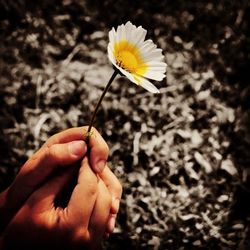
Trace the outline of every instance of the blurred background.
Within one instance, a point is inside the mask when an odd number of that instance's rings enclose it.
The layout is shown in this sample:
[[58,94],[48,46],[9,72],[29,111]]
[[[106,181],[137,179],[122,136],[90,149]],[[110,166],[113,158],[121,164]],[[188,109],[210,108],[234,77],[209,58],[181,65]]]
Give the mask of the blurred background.
[[113,70],[107,58],[108,33],[110,29],[129,20],[137,26],[142,25],[148,32],[148,37],[163,49],[168,66],[166,80],[155,83],[162,93],[155,96],[123,78],[117,78],[104,100],[96,118],[95,125],[110,146],[110,166],[123,184],[124,190],[120,211],[115,232],[104,245],[105,249],[250,249],[250,110],[250,89],[249,80],[250,58],[250,1],[211,0],[205,1],[175,1],[73,0],[45,0],[41,1],[0,0],[0,187],[2,191],[12,181],[20,166],[53,134],[64,129],[88,124],[97,101]]

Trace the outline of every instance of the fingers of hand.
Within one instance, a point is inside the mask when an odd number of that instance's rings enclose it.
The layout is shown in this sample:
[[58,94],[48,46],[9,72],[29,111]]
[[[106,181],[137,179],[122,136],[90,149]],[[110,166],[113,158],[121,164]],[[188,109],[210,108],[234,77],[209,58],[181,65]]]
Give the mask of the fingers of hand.
[[9,206],[9,210],[14,212],[21,207],[23,203],[27,200],[31,193],[35,191],[39,185],[41,185],[49,176],[55,172],[59,165],[65,165],[70,164],[78,160],[86,153],[87,149],[85,142],[81,141],[74,141],[74,142],[62,144],[55,144],[50,147],[43,148],[38,152],[30,159],[29,159],[21,169],[8,191],[6,199],[8,200]]
[[119,181],[109,168],[107,165],[106,165],[102,173],[99,174],[100,178],[103,180],[109,191],[112,197],[112,202],[110,210],[110,215],[107,224],[106,230],[106,234],[107,236],[113,232],[118,211],[119,211],[120,202],[122,193],[122,186]]
[[[108,157],[109,151],[108,146],[102,137],[99,133],[95,128],[92,128],[91,132],[93,132],[91,136],[89,138],[89,145],[91,149],[90,156],[90,162],[92,167],[95,172],[101,172],[103,169],[106,163]],[[50,145],[61,143],[65,143],[69,142],[73,140],[86,140],[87,135],[88,136],[87,132],[88,126],[86,126],[82,127],[72,128],[59,133],[53,136],[45,143],[43,147],[52,146]]]
[[106,231],[105,234],[109,236],[114,230],[116,221],[117,214],[110,214],[108,220],[106,227]]
[[119,209],[120,202],[122,194],[122,186],[118,179],[117,178],[112,172],[107,165],[106,165],[102,173],[99,173],[100,178],[101,178],[107,187],[110,193],[111,193],[112,199],[111,213],[113,214],[117,214]]
[[85,228],[88,228],[89,222],[95,203],[98,191],[98,179],[94,172],[91,169],[89,165],[88,159],[89,158],[85,157],[82,162],[79,172],[78,182],[72,193],[68,206],[67,211],[71,224],[78,225]]
[[51,169],[56,168],[59,166],[67,166],[73,163],[74,163],[80,159],[85,155],[87,151],[87,147],[84,141],[73,141],[68,143],[62,144],[55,144],[50,147],[48,147],[45,153],[45,155],[42,161],[40,162],[47,168]]
[[84,132],[84,128],[86,131],[86,127],[78,127],[74,128],[71,128],[58,133],[50,137],[43,146],[43,147],[47,147],[52,145],[55,144],[59,144],[66,143],[77,140],[86,140],[86,136]]
[[104,235],[109,217],[110,213],[110,209],[112,200],[110,193],[104,183],[101,179],[99,179],[98,186],[98,193],[97,198],[92,215],[90,220],[89,229],[90,235],[92,239],[95,239],[100,242]]
[[45,150],[45,155],[42,163],[45,163],[50,166],[64,165],[68,165],[78,160],[85,155],[87,151],[87,147],[84,141],[80,140],[76,140],[78,141],[73,141],[68,143],[60,144],[54,144],[46,149]]
[[58,166],[62,166],[69,165],[75,162],[85,155],[87,150],[86,145],[84,141],[73,141],[73,142],[62,144],[55,144],[49,147],[44,148],[30,159],[26,163],[20,171],[14,183],[16,186],[18,182],[19,183],[31,187],[37,186],[49,176]]
[[98,173],[102,172],[106,164],[108,158],[109,150],[107,143],[105,141],[99,133],[95,128],[92,128],[92,130],[93,134],[89,137],[89,145],[91,149],[90,154],[90,162],[93,169],[96,173]]

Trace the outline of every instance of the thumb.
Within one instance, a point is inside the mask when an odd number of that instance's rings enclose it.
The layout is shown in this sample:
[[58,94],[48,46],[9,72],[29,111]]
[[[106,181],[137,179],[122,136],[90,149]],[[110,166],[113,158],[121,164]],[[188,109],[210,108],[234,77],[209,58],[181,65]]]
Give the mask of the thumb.
[[87,149],[86,145],[84,141],[73,141],[73,142],[62,144],[55,144],[48,147],[44,148],[36,153],[31,159],[29,159],[21,169],[14,182],[11,188],[18,188],[28,187],[30,190],[39,185],[60,166],[64,166],[69,165],[77,161],[83,157],[86,153]]
[[8,190],[6,197],[6,211],[8,211],[8,216],[6,216],[6,222],[14,214],[37,188],[38,187],[61,166],[71,165],[76,162],[80,159],[85,155],[87,151],[87,147],[84,141],[80,140],[67,143],[59,144],[54,144],[50,146],[45,147],[41,149],[30,158],[24,165],[21,169],[14,181]]

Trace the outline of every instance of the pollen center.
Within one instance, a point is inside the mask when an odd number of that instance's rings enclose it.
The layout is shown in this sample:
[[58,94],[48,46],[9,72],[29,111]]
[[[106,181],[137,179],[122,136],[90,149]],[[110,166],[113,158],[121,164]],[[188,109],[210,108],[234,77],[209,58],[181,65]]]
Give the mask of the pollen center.
[[120,51],[117,56],[117,62],[119,66],[128,71],[132,73],[135,71],[138,65],[137,59],[136,58],[134,54],[133,54],[129,51],[123,50],[125,51]]
[[146,72],[148,67],[142,58],[141,52],[139,48],[134,45],[130,43],[126,40],[121,41],[114,44],[114,55],[116,62],[117,65],[125,70],[130,73],[136,75],[141,75],[141,76]]

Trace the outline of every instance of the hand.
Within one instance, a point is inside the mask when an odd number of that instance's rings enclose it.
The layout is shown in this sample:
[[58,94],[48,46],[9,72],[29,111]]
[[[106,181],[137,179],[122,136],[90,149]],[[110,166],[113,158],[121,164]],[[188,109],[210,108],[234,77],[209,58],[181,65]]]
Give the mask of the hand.
[[[70,129],[51,137],[38,152],[25,163],[12,185],[4,192],[0,196],[0,216],[1,218],[0,227],[3,232],[8,223],[33,193],[35,193],[40,186],[45,183],[56,170],[60,169],[70,171],[65,167],[82,158],[86,153],[87,149],[85,143],[81,140],[85,140],[84,131],[85,127]],[[112,204],[106,232],[107,234],[112,231],[115,218],[119,208],[119,202],[121,194],[121,186],[119,182],[109,169],[106,166],[103,172],[101,172],[108,156],[108,147],[97,131],[94,131],[94,135],[90,138],[89,145],[91,149],[90,154],[90,164],[94,170],[99,171],[99,175],[103,180],[109,191],[112,196]]]
[[24,204],[12,220],[5,231],[3,237],[3,249],[78,249],[82,248],[93,249],[97,249],[100,245],[103,236],[107,228],[107,222],[110,216],[112,197],[106,185],[112,185],[109,187],[112,192],[117,192],[116,195],[121,195],[120,186],[113,182],[114,178],[110,170],[106,167],[102,174],[103,179],[94,174],[89,165],[87,156],[85,157],[80,168],[77,185],[74,188],[68,204],[66,208],[55,207],[55,199],[69,182],[77,168],[69,168],[65,171],[61,171],[61,174],[52,178],[33,193]]
[[[56,134],[47,140],[47,142],[24,164],[11,186],[4,192],[0,196],[0,215],[1,219],[0,226],[0,233],[1,233],[10,220],[29,196],[52,174],[59,168],[63,168],[81,159],[87,152],[87,147],[84,141],[86,139],[85,135],[88,127],[79,127],[77,128],[72,128]],[[105,166],[109,151],[106,143],[97,131],[94,129],[94,135],[90,137],[89,143],[90,151],[90,162],[93,169],[97,172],[101,172]]]

